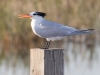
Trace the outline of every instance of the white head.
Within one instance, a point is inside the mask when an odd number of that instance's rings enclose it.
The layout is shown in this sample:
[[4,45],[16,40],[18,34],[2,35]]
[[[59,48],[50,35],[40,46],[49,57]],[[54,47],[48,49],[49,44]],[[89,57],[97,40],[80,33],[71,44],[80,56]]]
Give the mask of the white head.
[[21,18],[34,18],[36,16],[40,16],[44,18],[45,15],[46,17],[46,13],[40,12],[32,12],[28,14],[22,14],[18,16]]

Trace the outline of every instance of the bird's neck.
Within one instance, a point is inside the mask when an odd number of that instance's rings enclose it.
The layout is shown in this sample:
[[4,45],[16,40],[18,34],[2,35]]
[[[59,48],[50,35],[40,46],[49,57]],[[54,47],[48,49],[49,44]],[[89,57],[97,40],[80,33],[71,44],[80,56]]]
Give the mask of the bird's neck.
[[43,17],[39,16],[34,16],[34,18],[32,18],[31,25],[31,26],[34,31],[34,28],[39,26],[39,24],[45,19]]
[[40,23],[44,18],[40,16],[35,16],[32,18],[32,22],[36,22]]

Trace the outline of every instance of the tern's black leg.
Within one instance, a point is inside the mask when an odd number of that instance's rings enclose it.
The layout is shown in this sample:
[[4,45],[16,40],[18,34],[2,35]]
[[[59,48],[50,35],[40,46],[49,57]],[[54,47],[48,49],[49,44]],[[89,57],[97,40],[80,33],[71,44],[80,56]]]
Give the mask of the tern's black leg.
[[47,49],[48,49],[50,45],[50,41],[48,41],[46,48]]
[[48,49],[50,45],[50,41],[47,41],[45,47],[42,49]]

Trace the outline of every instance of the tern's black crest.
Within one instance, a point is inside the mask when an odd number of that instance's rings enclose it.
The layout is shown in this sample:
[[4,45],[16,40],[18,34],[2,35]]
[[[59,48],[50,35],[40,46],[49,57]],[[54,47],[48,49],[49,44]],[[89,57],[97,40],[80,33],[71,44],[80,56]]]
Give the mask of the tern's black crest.
[[46,13],[40,12],[36,12],[32,15],[38,15],[43,17],[46,16]]

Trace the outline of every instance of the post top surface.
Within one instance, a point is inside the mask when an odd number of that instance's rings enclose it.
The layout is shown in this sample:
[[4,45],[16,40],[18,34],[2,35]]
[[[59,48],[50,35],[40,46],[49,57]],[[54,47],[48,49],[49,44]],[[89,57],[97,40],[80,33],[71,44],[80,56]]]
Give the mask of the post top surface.
[[29,49],[32,50],[63,50],[65,49],[57,48],[52,48],[46,49],[34,48]]

